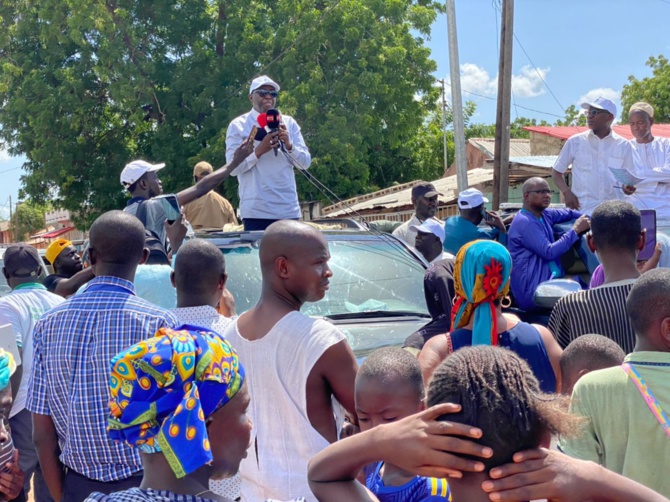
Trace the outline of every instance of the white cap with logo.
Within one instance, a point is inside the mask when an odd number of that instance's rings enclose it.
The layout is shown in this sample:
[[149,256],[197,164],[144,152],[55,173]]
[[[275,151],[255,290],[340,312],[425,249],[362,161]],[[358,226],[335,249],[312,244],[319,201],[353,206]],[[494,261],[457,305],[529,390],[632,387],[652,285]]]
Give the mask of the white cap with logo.
[[151,164],[143,160],[135,160],[126,165],[120,175],[120,181],[123,186],[127,187],[135,183],[143,175],[148,172],[157,171],[165,167],[165,163]]
[[274,91],[280,91],[280,86],[266,75],[258,77],[253,80],[250,87],[249,94],[253,93],[256,90],[261,87],[266,85],[271,86],[276,90]]
[[440,239],[441,243],[444,243],[445,237],[445,231],[444,224],[438,220],[430,218],[426,220],[420,225],[410,225],[409,229],[413,231],[427,233],[431,233],[435,235]]
[[477,189],[473,188],[469,188],[459,193],[457,202],[460,209],[469,209],[477,207],[489,202],[487,198],[483,196],[482,192]]
[[598,109],[605,110],[614,116],[616,116],[617,108],[613,101],[602,97],[598,97],[590,102],[581,103],[581,108],[586,109],[590,107]]

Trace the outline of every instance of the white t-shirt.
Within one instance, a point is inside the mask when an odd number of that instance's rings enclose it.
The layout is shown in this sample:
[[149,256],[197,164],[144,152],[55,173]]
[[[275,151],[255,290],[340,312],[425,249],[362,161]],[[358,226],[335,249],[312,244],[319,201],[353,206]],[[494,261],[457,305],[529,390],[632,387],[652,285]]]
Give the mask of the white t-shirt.
[[571,136],[565,143],[553,168],[560,173],[565,173],[572,164],[572,192],[579,198],[581,212],[590,215],[597,206],[603,201],[620,199],[624,197],[622,190],[613,187],[619,185],[608,168],[625,168],[630,170],[634,169],[632,148],[629,141],[612,131],[609,135],[601,139],[590,130]]
[[[276,156],[273,150],[258,158],[253,151],[231,174],[238,178],[240,204],[239,208],[242,218],[265,219],[274,220],[300,218],[301,214],[297,193],[293,166],[280,150]],[[226,161],[231,162],[235,151],[251,132],[253,126],[257,125],[258,111],[252,110],[247,113],[234,119],[228,127],[226,137]],[[299,125],[291,116],[282,115],[282,121],[286,126],[293,148],[288,154],[297,161],[296,167],[308,169],[311,163],[311,156],[302,136]],[[261,142],[255,141],[255,147]]]
[[20,385],[11,410],[10,419],[25,408],[29,380],[32,368],[33,358],[33,332],[36,322],[44,313],[65,301],[62,297],[49,292],[41,284],[29,283],[14,289],[11,293],[0,299],[0,325],[11,324],[15,335],[17,344],[22,350],[22,375]]
[[644,180],[637,185],[635,193],[626,199],[639,209],[656,209],[657,226],[664,227],[670,226],[670,138],[655,137],[651,143],[639,143],[635,140],[631,140],[636,175]]

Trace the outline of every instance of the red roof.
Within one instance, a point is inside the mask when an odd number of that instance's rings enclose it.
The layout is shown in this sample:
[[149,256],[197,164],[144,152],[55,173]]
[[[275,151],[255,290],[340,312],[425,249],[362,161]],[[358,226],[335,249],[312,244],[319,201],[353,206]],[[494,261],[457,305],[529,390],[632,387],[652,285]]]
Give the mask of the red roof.
[[48,239],[53,238],[71,231],[75,230],[75,226],[69,226],[71,227],[66,227],[55,230],[50,231],[45,233],[32,236],[34,238],[39,238],[43,239],[46,238]]
[[[542,134],[565,140],[574,135],[585,131],[589,128],[585,126],[528,126],[523,129]],[[670,138],[670,124],[654,124],[652,127],[652,134],[655,136]],[[618,134],[627,139],[633,139],[633,136],[628,125],[616,125],[611,128]]]

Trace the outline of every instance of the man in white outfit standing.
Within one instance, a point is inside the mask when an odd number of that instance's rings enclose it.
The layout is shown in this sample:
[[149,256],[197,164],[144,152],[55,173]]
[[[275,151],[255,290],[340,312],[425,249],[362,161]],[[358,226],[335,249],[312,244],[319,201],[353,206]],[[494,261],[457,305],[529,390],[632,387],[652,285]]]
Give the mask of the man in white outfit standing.
[[299,313],[304,302],[317,302],[325,296],[332,273],[327,263],[330,257],[327,243],[320,232],[307,224],[287,220],[273,223],[265,232],[259,249],[263,282],[261,296],[255,307],[243,314],[228,327],[225,336],[236,349],[247,370],[247,383],[251,397],[249,413],[254,425],[251,447],[240,468],[242,479],[242,500],[252,502],[270,499],[287,500],[303,496],[309,501],[316,501],[310,490],[307,477],[308,462],[317,453],[336,440],[342,423],[340,406],[334,403],[333,397],[354,417],[354,383],[357,367],[354,355],[343,333],[325,320],[312,318]]

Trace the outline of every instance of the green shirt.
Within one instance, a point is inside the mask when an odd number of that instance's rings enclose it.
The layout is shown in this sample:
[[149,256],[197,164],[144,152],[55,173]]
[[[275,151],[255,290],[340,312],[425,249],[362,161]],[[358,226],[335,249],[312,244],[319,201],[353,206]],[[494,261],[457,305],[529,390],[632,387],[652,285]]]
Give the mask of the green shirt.
[[[643,484],[666,496],[670,496],[670,440],[654,416],[637,388],[621,367],[615,367],[589,373],[581,378],[573,388],[571,412],[590,418],[583,433],[572,439],[561,439],[559,446],[567,454],[576,458],[593,461],[613,471]],[[635,352],[626,356],[625,362],[631,363],[640,374],[666,413],[670,412],[670,352]],[[667,366],[647,366],[635,362],[660,363]]]

